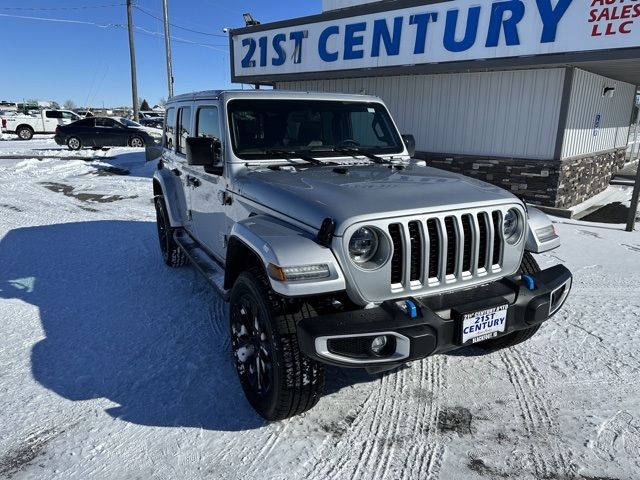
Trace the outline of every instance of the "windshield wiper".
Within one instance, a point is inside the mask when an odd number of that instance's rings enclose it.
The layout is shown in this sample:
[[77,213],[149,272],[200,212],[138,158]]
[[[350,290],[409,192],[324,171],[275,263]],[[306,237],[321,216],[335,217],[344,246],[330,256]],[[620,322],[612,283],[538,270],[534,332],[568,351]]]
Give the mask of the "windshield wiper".
[[[380,157],[374,154],[367,152],[355,147],[332,147],[324,150],[337,153],[343,153],[351,156],[356,159],[360,156],[363,156],[373,161],[378,164],[390,164],[391,162]],[[314,151],[322,151],[320,150],[311,150]]]
[[325,162],[310,156],[302,154],[298,152],[294,151],[283,150],[273,149],[265,150],[265,154],[270,155],[274,155],[282,157],[285,159],[290,160],[296,158],[298,158],[311,164],[320,166],[324,166],[330,163],[336,164],[333,162]]

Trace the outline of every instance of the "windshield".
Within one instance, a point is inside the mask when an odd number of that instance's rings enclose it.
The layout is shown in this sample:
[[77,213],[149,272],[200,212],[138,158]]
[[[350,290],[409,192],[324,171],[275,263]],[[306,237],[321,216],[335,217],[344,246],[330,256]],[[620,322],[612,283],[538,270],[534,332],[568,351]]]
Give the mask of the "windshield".
[[312,153],[315,157],[345,155],[337,150],[344,148],[355,149],[374,154],[398,154],[403,152],[404,146],[385,107],[380,103],[360,102],[286,100],[236,100],[229,102],[228,108],[234,154],[243,159],[265,159],[277,157],[272,151],[302,152]]
[[122,118],[118,118],[118,122],[119,121],[126,126],[131,127],[141,127],[143,126],[134,121],[124,118],[120,117]]

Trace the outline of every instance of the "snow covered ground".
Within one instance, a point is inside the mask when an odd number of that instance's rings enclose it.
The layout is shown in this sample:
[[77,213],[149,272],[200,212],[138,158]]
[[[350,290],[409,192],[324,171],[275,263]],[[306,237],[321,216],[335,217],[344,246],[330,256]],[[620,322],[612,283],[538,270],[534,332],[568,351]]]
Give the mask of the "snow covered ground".
[[358,371],[330,369],[326,396],[310,413],[284,422],[268,424],[255,415],[243,397],[230,360],[225,306],[191,267],[170,271],[161,261],[157,245],[150,178],[154,166],[144,164],[144,154],[131,148],[81,152],[88,158],[81,161],[46,137],[30,143],[0,140],[0,478],[29,479],[200,479],[412,479],[630,480],[640,478],[640,284],[640,233],[625,233],[620,226],[557,219],[557,227],[565,243],[558,250],[537,257],[542,267],[563,263],[573,271],[576,283],[565,308],[527,344],[483,357],[474,349],[417,362],[390,374],[372,377]]

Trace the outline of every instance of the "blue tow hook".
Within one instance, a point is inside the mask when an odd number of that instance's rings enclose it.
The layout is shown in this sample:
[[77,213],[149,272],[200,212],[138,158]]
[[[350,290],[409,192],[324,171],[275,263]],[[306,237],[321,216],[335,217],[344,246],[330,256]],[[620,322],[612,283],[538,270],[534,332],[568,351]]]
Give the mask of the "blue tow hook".
[[411,300],[406,300],[405,303],[405,307],[406,305],[407,312],[411,319],[414,319],[418,317],[417,307],[413,301]]
[[525,281],[529,290],[535,290],[535,287],[536,289],[534,278],[529,275],[522,275],[522,280]]

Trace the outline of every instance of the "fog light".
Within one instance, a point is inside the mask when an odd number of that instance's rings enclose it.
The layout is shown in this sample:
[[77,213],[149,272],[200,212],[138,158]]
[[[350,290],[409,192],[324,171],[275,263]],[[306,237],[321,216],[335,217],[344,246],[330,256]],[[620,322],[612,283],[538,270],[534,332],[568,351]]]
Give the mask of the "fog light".
[[388,342],[386,336],[379,336],[374,338],[371,344],[371,349],[374,354],[378,355],[382,355],[383,352]]

